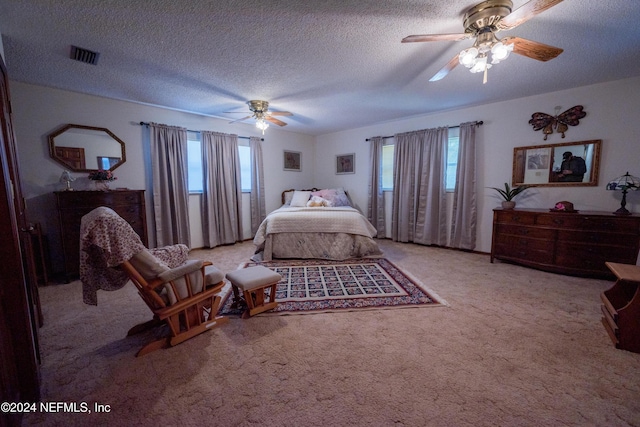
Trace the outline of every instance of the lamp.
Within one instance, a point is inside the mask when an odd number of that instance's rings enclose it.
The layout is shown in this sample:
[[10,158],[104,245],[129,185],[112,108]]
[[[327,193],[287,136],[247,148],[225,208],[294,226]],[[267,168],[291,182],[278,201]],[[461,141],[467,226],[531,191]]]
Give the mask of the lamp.
[[626,174],[615,179],[611,181],[607,184],[607,190],[618,190],[622,191],[622,195],[621,206],[614,214],[619,215],[630,215],[631,213],[626,208],[626,193],[630,190],[636,191],[640,186],[640,178],[631,175],[627,172]]
[[[487,80],[487,71],[493,64],[497,64],[502,61],[508,58],[514,47],[514,44],[504,44],[496,37],[490,29],[479,34],[473,46],[460,52],[459,57],[459,63],[470,69],[471,73],[484,72],[483,85]],[[491,63],[488,62],[488,57],[489,51],[491,54]]]
[[71,176],[69,171],[65,169],[59,179],[60,184],[61,183],[65,183],[66,185],[65,191],[73,191],[73,188],[71,188],[70,183],[76,180],[75,179],[75,178]]

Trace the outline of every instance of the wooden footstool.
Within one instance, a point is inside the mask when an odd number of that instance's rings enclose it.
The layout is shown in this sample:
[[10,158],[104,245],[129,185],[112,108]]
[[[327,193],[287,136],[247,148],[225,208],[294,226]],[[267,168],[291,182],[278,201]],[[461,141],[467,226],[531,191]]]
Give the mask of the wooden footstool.
[[[239,289],[243,290],[242,291],[247,308],[241,317],[246,318],[254,315],[274,308],[278,305],[275,301],[276,287],[281,278],[281,275],[263,266],[255,266],[237,270],[226,274],[226,278],[231,282],[234,293],[234,303],[239,303]],[[270,288],[268,300],[265,300],[265,289]]]

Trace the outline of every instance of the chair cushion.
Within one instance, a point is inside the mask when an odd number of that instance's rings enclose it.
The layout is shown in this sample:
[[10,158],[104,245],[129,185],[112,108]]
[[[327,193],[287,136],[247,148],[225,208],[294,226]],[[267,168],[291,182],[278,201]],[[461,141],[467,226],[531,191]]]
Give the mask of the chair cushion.
[[281,275],[263,266],[255,266],[237,270],[226,274],[226,277],[231,283],[244,291],[247,291],[276,283],[282,279]]
[[150,253],[146,248],[133,256],[130,261],[134,268],[147,280],[154,279],[164,272],[169,270],[168,266]]
[[205,286],[209,286],[218,284],[224,280],[224,273],[215,267],[213,266],[205,266]]

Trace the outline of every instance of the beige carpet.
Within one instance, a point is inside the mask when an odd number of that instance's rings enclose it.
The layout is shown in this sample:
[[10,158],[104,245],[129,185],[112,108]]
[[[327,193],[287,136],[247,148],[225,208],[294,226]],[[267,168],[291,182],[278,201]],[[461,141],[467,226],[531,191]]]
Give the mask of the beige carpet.
[[[40,288],[46,324],[40,331],[42,354],[42,390],[43,400],[110,404],[110,413],[27,414],[24,425],[133,426],[171,425],[192,426],[640,426],[640,355],[615,349],[600,322],[600,292],[611,286],[611,282],[556,275],[498,262],[490,264],[489,256],[383,241],[379,243],[387,258],[422,281],[448,302],[449,307],[333,313],[302,316],[270,316],[247,319],[234,318],[227,324],[175,347],[135,359],[134,354],[149,336],[124,337],[129,327],[149,318],[149,312],[130,284],[120,291],[99,293],[97,307],[83,305],[80,282]],[[197,252],[192,255],[213,260],[222,270],[233,270],[252,255],[253,245],[247,243]]]

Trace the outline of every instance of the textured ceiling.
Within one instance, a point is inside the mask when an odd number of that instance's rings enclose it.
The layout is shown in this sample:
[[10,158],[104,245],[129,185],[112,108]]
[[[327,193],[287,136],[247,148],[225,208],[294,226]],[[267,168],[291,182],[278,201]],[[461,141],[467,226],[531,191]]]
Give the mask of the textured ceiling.
[[[566,0],[512,30],[499,32],[498,36],[514,35],[565,49],[559,57],[546,63],[515,55],[489,70],[487,84],[482,84],[482,74],[472,74],[460,65],[441,81],[429,83],[429,79],[462,49],[471,46],[473,40],[400,44],[401,39],[409,34],[462,33],[462,16],[475,0],[327,0],[310,2],[306,0],[137,0],[55,0],[0,1],[0,26],[8,71],[13,80],[202,114],[232,120],[243,116],[225,111],[248,111],[245,102],[251,99],[268,100],[272,111],[291,111],[295,116],[283,118],[289,125],[283,129],[315,135],[365,126],[382,121],[500,101],[640,75],[640,0]],[[71,44],[101,53],[97,65],[89,65],[68,59]],[[514,0],[514,10],[527,0]]]

